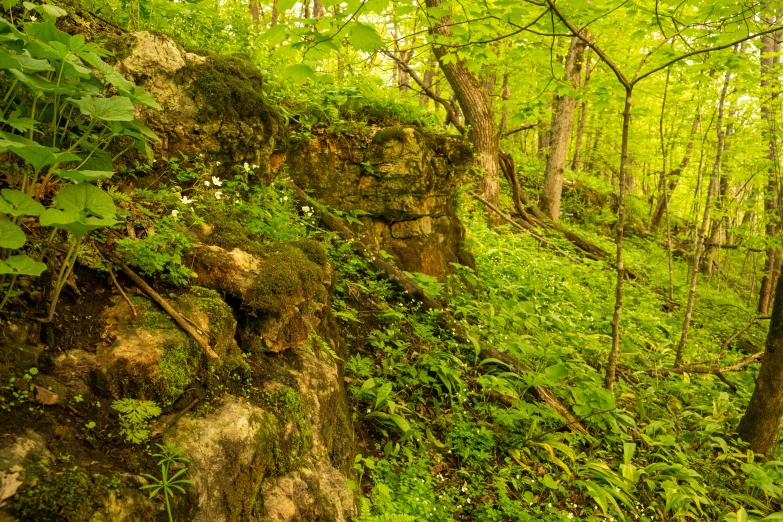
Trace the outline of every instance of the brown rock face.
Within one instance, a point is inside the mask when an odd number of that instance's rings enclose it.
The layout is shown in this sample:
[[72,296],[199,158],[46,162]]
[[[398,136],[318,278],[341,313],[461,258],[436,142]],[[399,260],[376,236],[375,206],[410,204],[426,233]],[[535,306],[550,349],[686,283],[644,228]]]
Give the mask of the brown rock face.
[[313,190],[314,195],[333,207],[343,211],[361,210],[367,214],[360,218],[364,225],[359,231],[365,241],[395,256],[401,268],[443,278],[451,272],[451,263],[471,264],[461,251],[464,229],[455,214],[453,200],[460,185],[468,181],[472,157],[468,145],[457,137],[427,135],[412,128],[394,127],[376,131],[369,144],[354,137],[321,136],[310,142],[291,143],[287,160],[291,177],[298,186]]
[[175,157],[180,152],[192,157],[202,155],[206,161],[220,161],[225,169],[246,163],[257,166],[253,170],[259,179],[268,182],[271,175],[269,159],[275,147],[279,129],[278,115],[266,102],[261,92],[263,79],[259,70],[248,60],[238,56],[215,56],[205,57],[185,52],[168,36],[137,31],[109,44],[119,59],[116,68],[129,79],[144,87],[162,107],[161,111],[146,108],[139,110],[137,116],[161,138],[162,154]]

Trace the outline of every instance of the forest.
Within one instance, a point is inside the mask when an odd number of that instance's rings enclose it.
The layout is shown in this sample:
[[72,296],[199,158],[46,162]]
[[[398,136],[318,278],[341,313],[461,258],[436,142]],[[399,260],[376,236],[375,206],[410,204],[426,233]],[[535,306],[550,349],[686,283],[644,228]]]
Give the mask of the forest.
[[223,522],[612,521],[783,521],[783,176],[783,128],[783,0],[0,0],[0,521],[45,522],[219,521]]

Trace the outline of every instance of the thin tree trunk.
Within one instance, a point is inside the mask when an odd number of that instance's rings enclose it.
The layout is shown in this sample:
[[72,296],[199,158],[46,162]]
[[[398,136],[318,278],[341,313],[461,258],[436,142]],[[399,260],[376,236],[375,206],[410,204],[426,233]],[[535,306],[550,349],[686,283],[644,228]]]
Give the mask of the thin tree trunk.
[[278,25],[278,21],[279,15],[277,7],[277,0],[273,0],[272,5],[272,11],[271,18],[270,27],[274,27]]
[[[667,261],[669,280],[668,291],[670,300],[674,301],[673,278],[673,265],[672,246],[668,196],[667,183],[662,183],[664,205],[666,210]],[[664,127],[665,113],[671,69],[669,68],[667,72],[665,86],[663,96],[659,126],[660,137],[662,156],[662,173],[666,173],[668,169],[668,151],[666,145]]]
[[[587,119],[588,107],[587,101],[585,100],[581,102],[580,115],[577,126],[577,130],[571,168],[575,172],[579,172],[582,170],[581,159],[581,152],[583,137]],[[589,48],[585,55],[585,79],[583,84],[583,88],[587,87],[592,72],[590,51]]]
[[616,252],[617,274],[615,302],[614,311],[611,325],[612,329],[612,345],[608,360],[605,378],[605,387],[613,392],[616,375],[617,360],[619,353],[620,329],[624,292],[624,282],[626,275],[623,260],[623,242],[626,217],[626,201],[628,150],[632,101],[633,84],[626,86],[626,93],[623,116],[623,123],[620,166],[619,173],[619,185],[618,222],[616,226]]
[[[700,113],[697,113],[693,121],[689,140],[686,146],[685,154],[677,168],[668,173],[666,177],[668,179],[667,186],[668,199],[670,196],[677,187],[682,174],[684,170],[688,165],[691,159],[694,146],[694,138],[698,131],[700,120]],[[658,227],[664,215],[666,202],[662,194],[659,198],[651,219],[650,230],[655,231]]]
[[710,219],[711,201],[719,186],[724,143],[724,134],[723,123],[725,102],[730,82],[731,72],[726,72],[724,82],[719,101],[716,126],[717,140],[715,161],[711,173],[701,225],[695,239],[695,246],[691,268],[691,278],[688,299],[683,327],[675,358],[674,367],[682,366],[682,360],[692,318],[699,272],[702,248]]
[[741,438],[749,443],[752,450],[758,453],[767,453],[775,447],[780,425],[780,420],[783,413],[783,285],[777,284],[769,331],[766,342],[766,351],[761,363],[761,368],[747,409],[738,426],[738,433]]
[[[573,116],[576,103],[574,99],[567,95],[557,97],[556,111],[551,133],[551,143],[539,207],[551,220],[557,222],[559,218],[563,180],[568,149],[573,123]],[[582,57],[586,46],[583,40],[573,37],[571,41],[565,64],[565,76],[564,81],[570,83],[574,89],[578,89],[581,72]]]
[[[764,203],[766,222],[766,237],[772,239],[777,232],[778,218],[777,212],[778,185],[776,165],[777,161],[777,137],[775,116],[769,102],[761,105],[761,116],[768,138],[768,149],[767,158],[770,164],[768,171],[768,180]],[[759,295],[758,312],[764,315],[768,314],[773,287],[774,269],[779,263],[779,252],[773,248],[768,247]],[[780,60],[775,54],[777,45],[774,35],[766,35],[761,38],[760,60],[761,70],[761,90],[765,95],[770,86],[770,79],[774,66]],[[778,93],[773,90],[769,94],[771,102],[777,97]]]

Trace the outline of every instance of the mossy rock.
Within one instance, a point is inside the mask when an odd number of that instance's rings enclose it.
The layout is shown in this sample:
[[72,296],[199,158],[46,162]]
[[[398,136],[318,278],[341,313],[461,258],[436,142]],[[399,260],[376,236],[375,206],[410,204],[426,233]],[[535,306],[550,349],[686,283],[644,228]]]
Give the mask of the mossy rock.
[[269,124],[278,115],[267,102],[263,94],[263,75],[248,57],[236,54],[234,55],[211,55],[202,63],[189,64],[180,71],[181,76],[192,79],[190,88],[200,109],[200,119],[206,121],[215,117],[232,121],[252,120],[256,119]]
[[23,488],[12,498],[11,513],[21,522],[84,522],[100,520],[112,520],[111,516],[104,517],[106,511],[116,515],[123,510],[127,516],[132,513],[134,520],[151,519],[154,511],[152,503],[147,501],[145,496],[137,492],[138,484],[128,485],[117,472],[110,475],[89,472],[83,468],[75,467],[62,471],[45,471],[40,467],[24,475],[25,482],[32,484]]
[[108,333],[115,339],[110,346],[99,348],[96,360],[96,367],[92,374],[93,384],[117,398],[128,397],[152,400],[166,404],[171,403],[199,378],[203,357],[203,349],[168,316],[147,299],[131,296],[131,300],[136,308],[137,316],[131,317],[124,302],[108,309],[104,317],[109,326]]

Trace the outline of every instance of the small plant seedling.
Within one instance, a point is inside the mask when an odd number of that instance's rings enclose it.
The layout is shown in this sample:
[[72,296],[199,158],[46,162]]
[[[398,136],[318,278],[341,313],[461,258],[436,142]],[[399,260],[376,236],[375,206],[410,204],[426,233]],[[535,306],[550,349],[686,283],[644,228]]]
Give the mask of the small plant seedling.
[[158,464],[161,470],[161,476],[158,477],[148,474],[143,475],[152,482],[141,487],[142,490],[150,490],[150,499],[162,492],[169,520],[169,522],[173,522],[173,518],[170,505],[170,498],[174,496],[176,491],[186,494],[183,485],[192,484],[192,480],[181,478],[189,469],[185,466],[180,469],[170,476],[173,466],[189,464],[189,460],[183,455],[185,449],[177,446],[173,443],[170,443],[165,446],[156,444],[161,452],[152,455],[159,458]]

